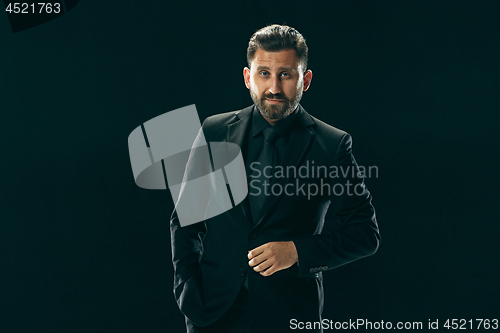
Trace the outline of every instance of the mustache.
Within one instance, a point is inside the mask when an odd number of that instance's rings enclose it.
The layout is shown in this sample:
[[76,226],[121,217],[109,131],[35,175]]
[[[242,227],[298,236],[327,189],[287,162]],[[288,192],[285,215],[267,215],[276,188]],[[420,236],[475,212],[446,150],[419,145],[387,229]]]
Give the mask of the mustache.
[[281,94],[269,94],[265,95],[262,95],[261,100],[268,99],[277,99],[281,100],[288,101],[288,99],[285,95]]

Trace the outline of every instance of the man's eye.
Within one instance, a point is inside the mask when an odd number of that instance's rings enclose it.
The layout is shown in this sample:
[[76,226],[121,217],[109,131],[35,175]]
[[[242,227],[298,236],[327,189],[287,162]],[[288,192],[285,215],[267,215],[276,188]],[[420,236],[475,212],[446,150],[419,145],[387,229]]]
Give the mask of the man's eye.
[[284,72],[280,74],[282,75],[281,76],[285,77],[289,77],[290,76],[289,73]]
[[269,73],[264,71],[259,73],[261,74],[259,75],[263,76],[267,76],[268,74]]

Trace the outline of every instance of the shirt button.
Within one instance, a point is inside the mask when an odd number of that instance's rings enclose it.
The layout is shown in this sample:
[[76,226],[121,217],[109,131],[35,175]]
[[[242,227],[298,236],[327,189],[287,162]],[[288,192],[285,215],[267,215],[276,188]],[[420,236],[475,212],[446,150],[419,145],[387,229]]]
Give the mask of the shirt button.
[[251,232],[249,236],[251,237],[249,238],[255,239],[257,235],[256,234],[255,232]]
[[238,271],[238,275],[243,276],[245,275],[245,273],[243,269],[239,269]]

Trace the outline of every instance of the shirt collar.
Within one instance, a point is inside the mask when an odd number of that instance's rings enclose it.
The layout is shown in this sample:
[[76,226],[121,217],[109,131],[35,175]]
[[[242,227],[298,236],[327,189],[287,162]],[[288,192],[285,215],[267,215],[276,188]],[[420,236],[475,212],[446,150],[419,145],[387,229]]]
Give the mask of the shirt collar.
[[270,126],[283,138],[288,139],[290,135],[293,130],[293,124],[298,115],[301,110],[302,109],[298,106],[292,114],[291,114],[285,119],[279,122],[272,126],[268,123],[266,119],[262,116],[260,112],[255,105],[253,109],[252,120],[252,133],[253,137],[257,136],[264,128]]

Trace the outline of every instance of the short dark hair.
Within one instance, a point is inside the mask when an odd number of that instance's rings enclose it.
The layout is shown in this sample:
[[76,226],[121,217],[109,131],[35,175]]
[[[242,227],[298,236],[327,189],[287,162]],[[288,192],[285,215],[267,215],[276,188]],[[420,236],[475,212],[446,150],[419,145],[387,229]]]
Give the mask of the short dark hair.
[[305,72],[307,68],[308,54],[308,49],[305,38],[294,28],[284,25],[273,24],[260,29],[254,33],[250,39],[248,48],[247,49],[247,57],[248,67],[250,67],[254,56],[258,48],[268,52],[276,52],[288,49],[294,49],[296,52],[300,62]]

